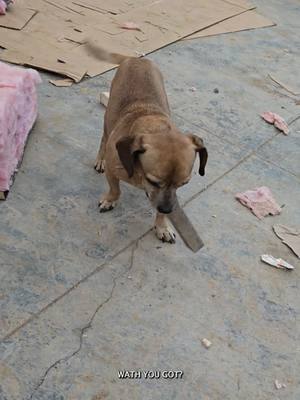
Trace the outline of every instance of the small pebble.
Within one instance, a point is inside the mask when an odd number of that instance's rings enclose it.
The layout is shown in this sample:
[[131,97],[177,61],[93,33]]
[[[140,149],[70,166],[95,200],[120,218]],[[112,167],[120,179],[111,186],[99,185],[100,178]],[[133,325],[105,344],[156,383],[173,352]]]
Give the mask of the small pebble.
[[280,383],[277,379],[274,381],[274,384],[277,390],[279,390],[283,388],[286,388],[286,385],[284,383]]
[[209,348],[211,347],[212,344],[213,343],[208,340],[209,339],[203,338],[201,341],[204,347],[208,349]]

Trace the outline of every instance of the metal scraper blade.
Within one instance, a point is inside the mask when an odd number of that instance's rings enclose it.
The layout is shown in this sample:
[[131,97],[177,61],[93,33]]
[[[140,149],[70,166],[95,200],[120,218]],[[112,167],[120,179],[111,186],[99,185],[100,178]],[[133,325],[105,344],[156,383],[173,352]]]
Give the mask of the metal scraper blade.
[[194,252],[199,251],[204,245],[203,241],[202,241],[194,227],[185,213],[179,204],[177,197],[176,199],[175,206],[173,211],[168,216],[168,217],[179,234],[186,245]]

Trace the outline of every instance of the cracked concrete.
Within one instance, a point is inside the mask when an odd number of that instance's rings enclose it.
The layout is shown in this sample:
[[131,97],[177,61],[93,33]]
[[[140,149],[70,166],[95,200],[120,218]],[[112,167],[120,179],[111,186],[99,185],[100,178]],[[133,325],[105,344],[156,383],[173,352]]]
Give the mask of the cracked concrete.
[[[30,137],[25,156],[8,201],[0,205],[0,400],[199,399],[203,400],[250,399],[268,400],[272,398],[298,400],[300,393],[298,342],[300,337],[299,259],[273,234],[272,225],[278,223],[299,227],[299,142],[300,120],[293,122],[289,136],[284,136],[258,117],[265,110],[275,111],[290,121],[300,114],[299,99],[276,85],[267,75],[276,71],[297,77],[299,69],[299,5],[297,0],[256,2],[260,11],[278,23],[276,27],[175,43],[148,56],[158,64],[164,75],[174,120],[183,131],[197,133],[203,137],[210,153],[206,176],[201,178],[195,173],[189,185],[179,191],[181,201],[204,241],[206,247],[197,254],[191,254],[179,239],[175,246],[159,243],[152,232],[153,213],[143,193],[123,185],[122,200],[111,213],[99,215],[97,208],[98,197],[107,187],[104,178],[92,171],[105,111],[99,105],[99,91],[108,90],[113,71],[69,88],[55,88],[47,82],[50,75],[43,74],[44,83],[40,88],[40,117]],[[234,193],[261,185],[269,186],[279,204],[284,205],[281,215],[260,221],[234,199]],[[118,379],[118,370],[183,370],[183,379]],[[259,259],[264,252],[283,258],[296,267],[291,273],[266,267]],[[205,336],[213,343],[208,351],[200,343]],[[274,385],[275,378],[287,385],[278,391]]]
[[138,244],[137,240],[134,245],[132,245],[131,255],[129,268],[119,276],[115,277],[112,282],[112,285],[110,293],[108,297],[96,307],[87,324],[80,330],[79,339],[79,344],[78,348],[69,355],[62,358],[56,361],[49,367],[41,378],[40,381],[28,399],[33,399],[36,395],[36,393],[43,384],[49,373],[53,368],[57,368],[59,364],[63,362],[65,363],[69,361],[73,357],[79,353],[82,347],[83,343],[83,338],[87,331],[92,328],[93,321],[100,309],[111,300],[116,286],[117,279],[121,277],[125,274],[130,272],[133,266],[135,249],[136,251]]

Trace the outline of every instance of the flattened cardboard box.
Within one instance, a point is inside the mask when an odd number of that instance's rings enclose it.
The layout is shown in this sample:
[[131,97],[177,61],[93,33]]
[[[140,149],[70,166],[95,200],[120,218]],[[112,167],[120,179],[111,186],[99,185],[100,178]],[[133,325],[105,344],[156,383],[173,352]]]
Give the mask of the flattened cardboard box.
[[35,16],[36,12],[35,10],[32,10],[18,6],[13,6],[11,5],[8,10],[6,14],[0,16],[0,27],[3,27],[11,29],[19,30],[23,29],[26,24]]
[[227,33],[231,33],[241,31],[266,27],[274,26],[275,23],[263,16],[252,10],[248,10],[238,15],[226,20],[219,23],[213,26],[191,35],[182,40],[187,40],[216,35]]
[[[155,1],[139,0],[132,2],[121,0],[73,0],[50,1],[36,0],[19,1],[15,2],[14,7],[26,5],[31,12],[38,11],[27,23],[21,31],[15,30],[13,35],[11,30],[0,26],[0,45],[6,49],[0,53],[0,59],[14,63],[29,65],[57,73],[79,82],[86,73],[90,76],[95,76],[113,68],[115,66],[94,59],[85,52],[84,41],[88,37],[113,52],[121,52],[127,55],[136,55],[151,52],[198,31],[215,25],[253,7],[243,0],[167,0]],[[124,22],[134,22],[140,27],[140,31],[132,31],[121,29]]]

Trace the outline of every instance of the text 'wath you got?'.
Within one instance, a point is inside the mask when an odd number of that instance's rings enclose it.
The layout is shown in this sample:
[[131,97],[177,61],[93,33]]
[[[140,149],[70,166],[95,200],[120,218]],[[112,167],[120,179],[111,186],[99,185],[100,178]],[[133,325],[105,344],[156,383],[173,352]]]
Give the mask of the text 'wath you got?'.
[[184,374],[184,372],[180,370],[150,370],[146,371],[142,370],[121,370],[119,371],[118,372],[118,378],[121,379],[182,379]]

